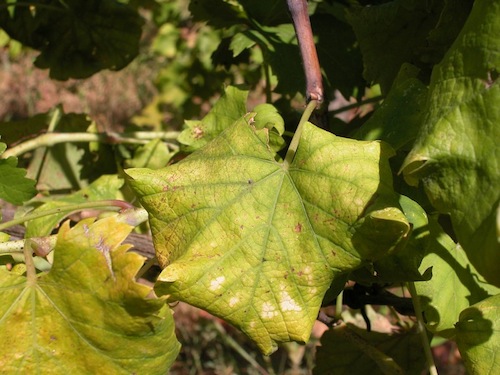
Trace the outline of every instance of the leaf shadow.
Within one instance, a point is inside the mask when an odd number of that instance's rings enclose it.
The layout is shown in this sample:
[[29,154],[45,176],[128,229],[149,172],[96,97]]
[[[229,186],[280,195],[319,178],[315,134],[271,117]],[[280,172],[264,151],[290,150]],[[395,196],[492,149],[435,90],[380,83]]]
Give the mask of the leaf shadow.
[[[431,240],[428,246],[427,254],[433,253],[439,257],[451,267],[461,284],[469,290],[470,294],[467,298],[470,305],[478,302],[490,296],[490,294],[479,285],[480,279],[480,274],[471,269],[470,265],[462,266],[449,250],[446,248],[436,240],[436,229],[434,225],[430,225]],[[464,251],[460,249],[456,251]]]
[[475,307],[469,307],[460,315],[460,321],[455,324],[456,328],[459,333],[459,341],[467,347],[477,346],[488,341],[493,334],[493,322],[483,316],[483,312],[479,309]]

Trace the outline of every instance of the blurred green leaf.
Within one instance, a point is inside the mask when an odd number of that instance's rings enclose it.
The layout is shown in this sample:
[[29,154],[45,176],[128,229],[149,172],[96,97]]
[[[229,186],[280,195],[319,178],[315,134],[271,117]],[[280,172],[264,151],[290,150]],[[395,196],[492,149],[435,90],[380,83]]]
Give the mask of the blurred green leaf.
[[500,245],[497,232],[497,214],[500,198],[500,149],[497,142],[500,137],[500,84],[497,78],[500,67],[500,22],[500,3],[486,0],[475,1],[471,14],[459,36],[442,62],[436,66],[433,72],[425,118],[415,145],[405,161],[402,169],[408,182],[415,185],[421,179],[432,205],[442,213],[450,213],[454,230],[460,243],[474,266],[490,283],[500,286],[500,273],[497,268],[500,263]]
[[390,91],[382,104],[354,135],[354,138],[365,140],[382,140],[388,142],[393,148],[397,150],[408,144],[410,144],[415,140],[422,123],[428,93],[428,89],[421,81],[416,78],[418,74],[418,69],[410,65],[404,64]]
[[2,141],[9,145],[23,139],[32,138],[46,131],[50,120],[49,116],[50,112],[35,115],[26,119],[16,120],[12,121],[0,122],[0,133]]
[[[311,21],[313,32],[315,36],[315,42],[319,59],[324,77],[325,92],[333,92],[336,88],[347,99],[353,96],[358,96],[365,93],[366,82],[363,78],[363,63],[358,41],[350,25],[344,21],[340,20],[332,14],[319,13],[311,16]],[[296,58],[301,59],[298,55]]]
[[336,276],[344,278],[344,274],[365,262],[375,260],[394,250],[409,231],[409,225],[404,216],[397,208],[397,198],[392,189],[391,173],[387,160],[393,153],[380,142],[362,142],[336,137],[307,123],[294,160],[289,168],[275,161],[276,153],[268,146],[267,129],[257,130],[248,122],[252,119],[245,116],[204,147],[180,162],[162,170],[131,169],[127,171],[131,186],[148,212],[159,263],[165,268],[160,275],[155,290],[207,310],[239,327],[253,339],[264,353],[271,353],[279,342],[307,341],[325,293]]
[[193,0],[189,2],[189,9],[195,21],[205,21],[210,25],[220,28],[224,28],[245,22],[247,18],[243,8],[236,2],[228,0],[212,0],[208,1],[204,0]]
[[164,300],[150,297],[151,288],[136,282],[135,275],[143,264],[144,258],[128,251],[131,245],[120,245],[133,228],[111,217],[95,222],[91,219],[84,220],[70,230],[68,222],[60,230],[54,252],[54,263],[50,272],[36,275],[22,276],[0,269],[0,289],[2,293],[2,303],[0,307],[0,350],[2,354],[2,371],[9,373],[80,374],[89,373],[128,374],[132,373],[165,374],[179,353],[179,344],[175,337],[172,313]]
[[[123,180],[115,175],[103,175],[87,187],[69,195],[60,198],[52,197],[48,200],[37,207],[31,213],[44,211],[56,208],[61,208],[65,206],[101,200],[117,199],[118,192],[123,184]],[[48,236],[61,220],[68,215],[68,212],[63,212],[58,214],[54,214],[26,222],[26,238],[33,237]],[[38,202],[32,202],[36,204]]]
[[[351,24],[358,39],[364,62],[364,77],[369,82],[380,83],[383,92],[387,93],[403,63],[410,63],[422,69],[428,73],[433,64],[439,62],[457,35],[468,13],[469,1],[432,0],[428,1],[412,0],[396,0],[381,4],[362,7],[356,6],[349,8],[347,19]],[[465,4],[453,6],[456,2]]]
[[237,0],[237,2],[243,6],[248,17],[262,25],[271,26],[290,22],[291,18],[285,1],[279,0]]
[[[15,205],[20,205],[34,197],[37,191],[35,187],[36,181],[26,178],[26,170],[17,167],[17,157],[11,157],[4,159],[0,157],[0,198]],[[6,145],[0,142],[0,156],[6,149]]]
[[476,304],[464,310],[460,315],[459,321],[456,323],[457,343],[459,349],[467,370],[470,375],[495,374],[500,367],[500,293]]
[[255,40],[249,37],[248,33],[242,32],[235,34],[232,38],[231,37],[230,48],[233,52],[233,57],[240,55],[243,51],[252,47],[256,44]]
[[133,158],[125,160],[126,168],[143,168],[158,169],[166,166],[170,160],[173,155],[170,151],[167,145],[160,139],[149,141],[146,145],[138,147],[134,154]]
[[51,78],[63,80],[70,78],[86,78],[103,69],[119,70],[129,64],[138,53],[138,46],[142,31],[142,20],[138,13],[133,8],[114,0],[67,0],[63,2],[56,0],[48,0],[39,5],[34,3],[29,7],[24,4],[18,4],[14,7],[0,7],[0,26],[13,38],[41,52],[34,62],[36,66],[43,69],[49,68]]
[[[36,179],[38,189],[42,191],[44,190],[53,191],[76,190],[87,184],[86,180],[82,175],[82,169],[85,168],[82,161],[88,149],[87,145],[82,146],[72,143],[63,143],[54,145],[50,147],[39,147],[35,149],[33,157],[27,169],[29,177]],[[81,132],[85,132],[91,124],[91,120],[84,114],[68,113],[70,114],[62,114],[55,127],[52,131],[64,133]],[[48,122],[52,121],[52,116],[57,115],[58,108],[48,112],[46,129],[48,126]],[[26,124],[26,128],[33,124],[35,130],[38,123],[38,117],[34,117],[37,121],[28,120]],[[17,122],[9,123],[9,127],[15,127]],[[93,169],[100,170],[102,166],[97,167],[93,165]]]
[[264,59],[270,66],[274,75],[276,75],[277,81],[277,85],[274,89],[275,92],[292,97],[299,93],[305,92],[305,78],[299,49],[293,25],[289,23],[272,27],[264,27],[260,30],[256,31],[252,31],[254,38],[259,41],[259,44],[263,50]]

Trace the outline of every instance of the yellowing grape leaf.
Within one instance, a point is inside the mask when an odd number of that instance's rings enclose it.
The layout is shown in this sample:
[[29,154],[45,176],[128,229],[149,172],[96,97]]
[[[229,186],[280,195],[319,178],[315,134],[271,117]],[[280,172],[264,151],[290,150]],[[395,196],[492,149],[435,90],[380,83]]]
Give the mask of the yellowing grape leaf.
[[0,368],[7,373],[39,374],[129,374],[133,373],[156,374],[165,374],[179,352],[179,345],[175,337],[172,312],[162,299],[146,297],[152,291],[149,287],[137,283],[134,278],[144,259],[138,254],[127,252],[131,245],[119,245],[133,228],[110,217],[96,222],[91,219],[84,220],[71,230],[66,222],[59,232],[55,249],[53,266],[50,273],[19,275],[0,269],[0,290],[2,297],[0,309]]
[[391,172],[387,160],[393,152],[380,142],[364,142],[340,138],[307,123],[293,162],[288,166],[275,160],[276,155],[268,143],[268,129],[257,130],[251,123],[258,120],[258,111],[242,118],[204,147],[179,163],[161,170],[128,169],[129,182],[148,212],[159,262],[165,268],[159,277],[155,290],[207,310],[239,327],[255,341],[264,353],[271,353],[279,342],[307,341],[325,293],[335,276],[339,277],[362,264],[379,258],[396,249],[409,230],[409,224],[397,206],[397,199],[392,189]]

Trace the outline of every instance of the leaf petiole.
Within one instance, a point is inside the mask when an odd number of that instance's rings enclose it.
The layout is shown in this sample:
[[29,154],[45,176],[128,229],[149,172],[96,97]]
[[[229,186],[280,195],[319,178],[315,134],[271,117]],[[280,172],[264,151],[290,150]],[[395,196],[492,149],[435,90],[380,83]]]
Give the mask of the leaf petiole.
[[105,201],[89,202],[65,206],[43,211],[41,211],[26,215],[22,217],[5,222],[0,224],[0,231],[15,225],[20,224],[32,220],[51,215],[63,213],[67,213],[68,214],[86,209],[105,208],[112,210],[121,210],[135,207],[127,202],[118,200],[103,200]]
[[[174,140],[180,134],[177,132],[134,132],[118,134],[119,133],[59,133],[51,132],[39,136],[33,139],[28,140],[16,146],[5,151],[2,157],[7,158],[10,156],[17,156],[40,147],[49,147],[57,144],[73,142],[74,143],[83,143],[98,142],[108,144],[145,144],[149,141],[159,138],[163,140]],[[178,150],[178,145],[171,143],[167,143],[170,149],[174,150]]]
[[414,282],[408,282],[408,289],[411,295],[417,320],[417,326],[421,339],[426,359],[428,370],[430,375],[438,375],[437,369],[435,365],[427,334],[427,332],[423,318],[422,307],[421,309],[420,301],[415,286]]
[[294,157],[299,144],[300,139],[301,135],[304,125],[309,119],[312,113],[318,105],[318,100],[311,100],[306,107],[306,108],[300,119],[298,126],[292,139],[286,154],[285,159],[283,164],[285,169],[288,169]]

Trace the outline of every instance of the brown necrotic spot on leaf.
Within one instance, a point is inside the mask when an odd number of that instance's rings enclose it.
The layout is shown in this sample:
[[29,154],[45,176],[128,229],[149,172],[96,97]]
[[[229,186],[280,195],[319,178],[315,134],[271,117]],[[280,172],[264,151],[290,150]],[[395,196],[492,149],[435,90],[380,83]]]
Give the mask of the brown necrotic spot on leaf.
[[195,126],[197,127],[194,127],[192,132],[193,136],[193,138],[198,139],[202,138],[204,134],[204,133],[203,129],[199,126]]

